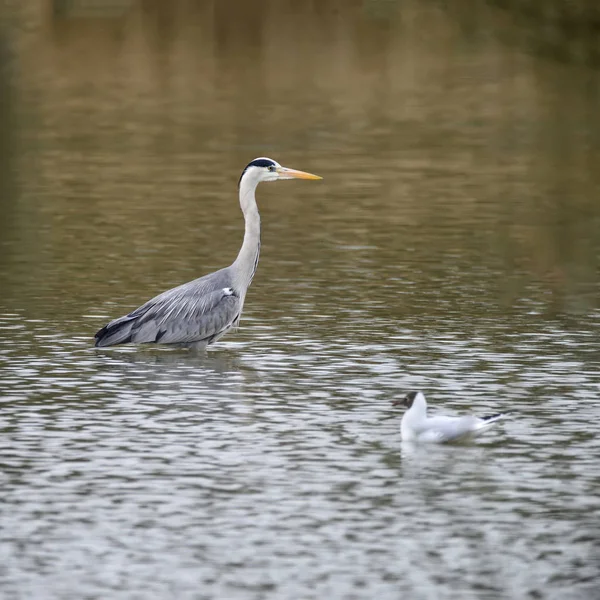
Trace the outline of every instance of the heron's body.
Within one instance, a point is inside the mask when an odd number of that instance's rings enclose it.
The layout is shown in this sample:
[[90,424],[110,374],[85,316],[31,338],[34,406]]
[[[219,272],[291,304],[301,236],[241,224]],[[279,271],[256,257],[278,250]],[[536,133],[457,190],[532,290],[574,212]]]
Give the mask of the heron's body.
[[414,442],[431,442],[438,443],[467,441],[475,438],[488,430],[505,416],[499,413],[494,415],[479,417],[469,415],[453,417],[447,416],[441,416],[427,417],[427,405],[424,395],[420,392],[411,392],[401,401],[397,401],[393,404],[402,404],[408,408],[401,421],[401,436],[403,441]]
[[259,182],[294,178],[321,179],[317,176],[285,168],[270,159],[260,158],[253,161],[246,167],[240,180],[239,190],[240,204],[245,220],[245,231],[243,243],[236,260],[229,266],[220,270],[161,293],[127,315],[113,320],[95,334],[95,345],[101,347],[130,343],[158,343],[201,348],[213,343],[239,324],[247,289],[251,283],[258,264],[260,249],[260,218],[255,198],[255,189]]

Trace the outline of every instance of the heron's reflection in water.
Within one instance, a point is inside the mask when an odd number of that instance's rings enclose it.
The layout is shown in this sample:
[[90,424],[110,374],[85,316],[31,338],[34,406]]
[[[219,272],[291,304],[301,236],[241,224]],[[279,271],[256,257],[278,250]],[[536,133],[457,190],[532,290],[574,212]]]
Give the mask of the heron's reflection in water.
[[248,386],[252,386],[259,378],[251,366],[245,365],[240,356],[229,349],[222,351],[196,352],[180,349],[161,349],[154,346],[150,347],[140,346],[133,348],[126,348],[101,353],[106,375],[112,380],[115,376],[124,383],[120,386],[123,393],[133,393],[147,397],[161,397],[169,402],[190,401],[195,402],[199,398],[229,398],[243,396]]
[[104,354],[109,357],[113,356],[116,362],[121,362],[127,364],[152,367],[170,367],[174,370],[184,370],[192,368],[197,371],[211,372],[220,374],[240,372],[243,367],[243,362],[238,356],[230,351],[223,351],[215,352],[207,351],[197,352],[193,350],[181,349],[163,349],[156,347],[137,346],[123,351],[112,351]]

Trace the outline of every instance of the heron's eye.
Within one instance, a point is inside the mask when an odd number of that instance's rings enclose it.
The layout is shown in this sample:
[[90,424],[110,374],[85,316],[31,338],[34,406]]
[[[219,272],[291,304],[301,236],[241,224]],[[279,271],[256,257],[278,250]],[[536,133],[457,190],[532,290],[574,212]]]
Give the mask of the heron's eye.
[[273,165],[272,165],[268,167],[268,169],[270,172],[274,172],[276,171],[276,167]]

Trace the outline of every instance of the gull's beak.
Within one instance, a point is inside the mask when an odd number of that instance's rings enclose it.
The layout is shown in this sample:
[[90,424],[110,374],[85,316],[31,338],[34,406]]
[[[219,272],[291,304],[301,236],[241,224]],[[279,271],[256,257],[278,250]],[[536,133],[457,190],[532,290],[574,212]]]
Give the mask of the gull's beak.
[[279,179],[293,179],[295,178],[300,179],[317,180],[321,180],[322,177],[310,173],[292,169],[284,167],[278,167],[277,171],[279,175]]

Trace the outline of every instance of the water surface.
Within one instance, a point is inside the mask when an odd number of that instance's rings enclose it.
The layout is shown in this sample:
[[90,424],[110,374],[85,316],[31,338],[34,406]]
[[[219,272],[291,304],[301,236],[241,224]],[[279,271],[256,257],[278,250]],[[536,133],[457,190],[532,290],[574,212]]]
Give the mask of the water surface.
[[[593,598],[599,585],[598,460],[600,307],[597,296],[600,249],[598,73],[589,66],[556,61],[520,40],[500,11],[483,7],[475,19],[434,2],[309,3],[304,7],[268,2],[264,12],[245,2],[170,6],[150,2],[92,17],[19,9],[2,26],[0,229],[0,457],[1,471],[0,588],[4,598],[419,598]],[[264,184],[257,191],[264,226],[261,262],[248,296],[241,328],[203,355],[161,348],[92,349],[94,331],[167,288],[228,264],[236,255],[244,231],[235,191],[240,171],[249,160],[262,155],[323,176],[323,181]],[[423,389],[438,413],[512,411],[508,421],[474,446],[419,448],[402,446],[393,398],[411,389]]]

